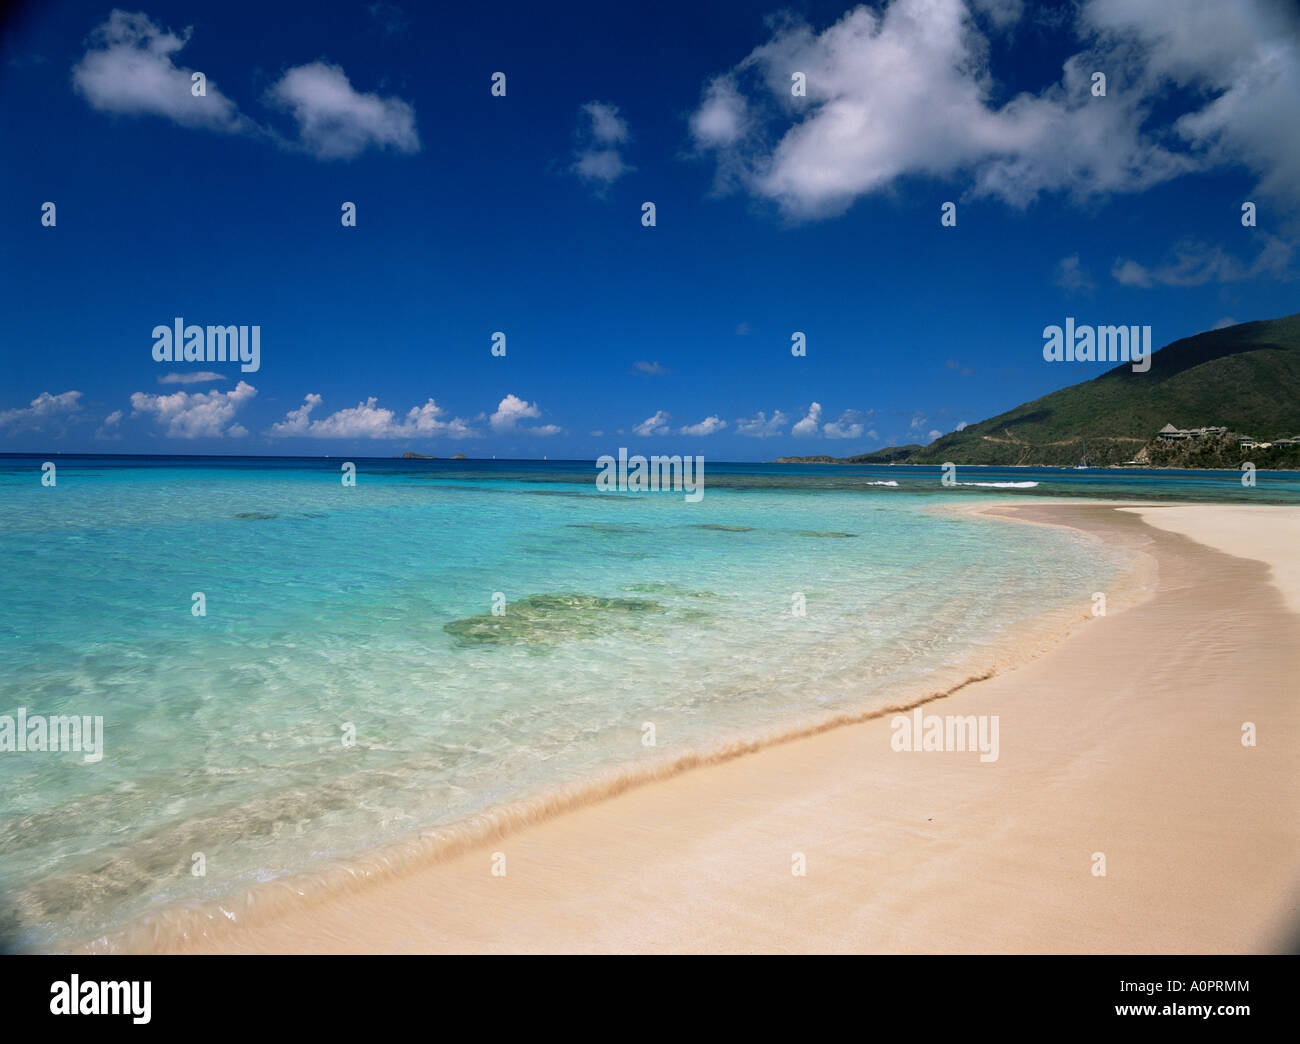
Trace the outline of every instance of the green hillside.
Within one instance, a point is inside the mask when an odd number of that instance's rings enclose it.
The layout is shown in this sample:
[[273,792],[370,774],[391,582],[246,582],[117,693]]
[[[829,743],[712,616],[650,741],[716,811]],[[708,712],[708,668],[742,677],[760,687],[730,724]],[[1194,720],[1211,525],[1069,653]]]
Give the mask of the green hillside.
[[1153,353],[1150,371],[1136,374],[1126,362],[1093,379],[1050,394],[921,447],[895,447],[846,459],[853,463],[937,463],[1021,465],[1073,465],[1081,462],[1085,438],[1089,463],[1096,466],[1129,461],[1151,444],[1156,432],[1169,422],[1179,429],[1226,425],[1231,432],[1265,440],[1300,435],[1300,313],[1282,318],[1246,323],[1178,340]]

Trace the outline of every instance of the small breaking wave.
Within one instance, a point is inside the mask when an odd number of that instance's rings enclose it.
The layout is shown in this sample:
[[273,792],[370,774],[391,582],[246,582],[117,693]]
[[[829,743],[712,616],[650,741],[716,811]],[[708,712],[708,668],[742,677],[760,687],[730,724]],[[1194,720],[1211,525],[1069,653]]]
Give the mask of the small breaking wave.
[[950,696],[997,673],[994,666],[986,665],[963,677],[960,668],[940,682],[941,688],[924,686],[908,696],[756,730],[649,760],[615,765],[589,777],[565,782],[520,799],[495,805],[475,815],[380,846],[347,859],[336,859],[314,868],[272,877],[246,886],[220,900],[172,901],[71,948],[75,953],[164,953],[180,947],[203,946],[233,928],[266,920],[355,892],[370,882],[392,880],[564,814],[654,782],[669,779],[698,767],[720,764],[763,749],[849,725],[900,713]]

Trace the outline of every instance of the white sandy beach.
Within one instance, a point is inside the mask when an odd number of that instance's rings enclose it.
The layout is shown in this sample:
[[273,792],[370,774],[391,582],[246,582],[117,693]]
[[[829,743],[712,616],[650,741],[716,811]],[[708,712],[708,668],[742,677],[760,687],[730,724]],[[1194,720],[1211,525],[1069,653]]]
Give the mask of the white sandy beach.
[[[677,775],[539,822],[450,858],[289,911],[226,925],[206,937],[167,941],[162,948],[194,952],[1236,952],[1293,947],[1300,914],[1300,568],[1295,551],[1300,512],[1287,507],[1021,503],[993,510],[1029,521],[1077,526],[1153,557],[1157,570],[1146,598],[1116,597],[1107,616],[1088,620],[1048,652],[926,705],[925,713],[999,716],[1000,758],[988,765],[972,752],[895,752],[889,717],[848,725]],[[1242,745],[1245,722],[1255,724],[1257,746]],[[504,853],[506,874],[493,876],[493,853]],[[806,877],[791,873],[796,852],[806,859]],[[1106,876],[1093,875],[1095,852],[1105,855]]]

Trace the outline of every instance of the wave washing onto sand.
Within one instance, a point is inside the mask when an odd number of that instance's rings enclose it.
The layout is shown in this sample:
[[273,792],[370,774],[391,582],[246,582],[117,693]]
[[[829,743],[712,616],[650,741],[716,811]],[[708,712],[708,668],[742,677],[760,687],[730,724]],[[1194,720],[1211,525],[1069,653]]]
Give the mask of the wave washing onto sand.
[[[289,874],[246,887],[219,901],[171,902],[75,948],[74,953],[160,953],[203,949],[215,937],[312,906],[383,881],[395,879],[506,838],[518,831],[580,808],[613,798],[631,789],[668,779],[696,768],[719,764],[767,748],[842,727],[910,710],[941,699],[1038,657],[1064,640],[1087,618],[1074,607],[1060,607],[1044,612],[1001,635],[993,644],[970,649],[963,657],[892,696],[881,693],[862,707],[832,712],[707,743],[679,753],[618,765],[583,779],[547,788],[533,796],[492,807],[463,819],[373,849],[345,861],[336,860],[311,871]],[[1134,555],[1112,584],[1113,604],[1118,610],[1148,596],[1154,566],[1146,556]]]
[[88,953],[163,953],[196,946],[234,928],[305,908],[374,883],[396,878],[485,845],[562,814],[609,799],[634,788],[673,777],[693,769],[721,763],[770,747],[845,726],[908,710],[946,697],[973,683],[992,677],[997,671],[993,667],[927,694],[855,712],[842,712],[644,762],[624,765],[587,779],[548,789],[530,798],[490,808],[461,821],[383,846],[351,860],[253,885],[222,901],[174,903],[70,951]]

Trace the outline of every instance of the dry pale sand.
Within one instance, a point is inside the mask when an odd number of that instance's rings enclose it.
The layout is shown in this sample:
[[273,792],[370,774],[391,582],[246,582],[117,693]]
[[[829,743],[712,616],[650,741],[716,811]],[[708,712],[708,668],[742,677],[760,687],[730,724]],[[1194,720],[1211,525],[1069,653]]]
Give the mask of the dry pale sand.
[[1300,542],[1300,510],[1286,506],[1221,506],[1209,511],[1199,505],[1162,505],[1157,508],[1137,511],[1151,526],[1188,536],[1200,543],[1235,556],[1258,559],[1268,563],[1273,573],[1272,579],[1291,610],[1300,614],[1300,554],[1296,551]]
[[[846,726],[653,783],[540,823],[457,857],[290,912],[234,927],[186,948],[233,952],[790,951],[803,952],[1235,952],[1293,947],[1300,910],[1300,621],[1300,582],[1294,550],[1300,511],[1250,507],[1159,506],[1132,511],[1097,504],[1024,504],[996,509],[1027,521],[1074,525],[1153,555],[1159,570],[1150,598],[1080,625],[1072,636],[1036,659],[925,706],[926,713],[1000,716],[1000,759],[983,765],[975,753],[894,752],[889,717]],[[1244,722],[1255,723],[1258,746],[1242,745]],[[506,876],[491,874],[493,852],[506,855]],[[806,858],[806,877],[791,873],[795,852]],[[1105,853],[1106,876],[1093,875],[1094,853]]]

